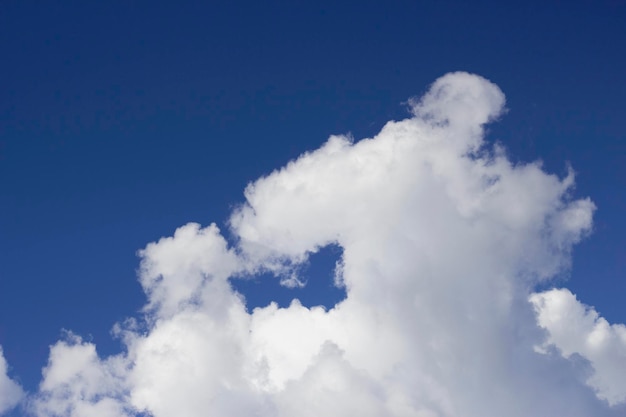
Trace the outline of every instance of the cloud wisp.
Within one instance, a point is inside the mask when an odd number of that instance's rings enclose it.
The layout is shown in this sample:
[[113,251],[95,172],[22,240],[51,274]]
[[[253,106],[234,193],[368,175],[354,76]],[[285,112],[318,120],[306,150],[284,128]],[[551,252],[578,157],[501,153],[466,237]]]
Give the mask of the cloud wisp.
[[[572,247],[591,231],[594,206],[590,199],[572,199],[573,172],[562,178],[545,172],[539,163],[512,164],[501,147],[484,142],[484,126],[502,114],[506,99],[498,87],[482,77],[465,73],[450,73],[437,80],[422,98],[411,102],[411,117],[387,123],[375,137],[355,141],[345,136],[333,136],[318,149],[249,184],[243,204],[233,211],[228,226],[231,245],[216,225],[187,224],[141,251],[140,281],[148,298],[142,316],[115,326],[115,333],[123,340],[125,352],[101,359],[93,345],[72,334],[52,347],[39,392],[28,394],[23,409],[38,416],[267,416],[287,417],[352,416],[436,417],[545,416],[595,417],[623,415],[626,398],[626,335],[624,325],[610,325],[565,289],[536,293],[533,288],[569,268]],[[283,309],[273,304],[248,311],[244,297],[233,289],[231,281],[272,272],[288,283],[298,282],[297,268],[308,256],[331,243],[344,249],[337,270],[337,281],[346,288],[346,298],[330,309],[304,307],[296,300]],[[0,408],[7,396],[0,378]]]

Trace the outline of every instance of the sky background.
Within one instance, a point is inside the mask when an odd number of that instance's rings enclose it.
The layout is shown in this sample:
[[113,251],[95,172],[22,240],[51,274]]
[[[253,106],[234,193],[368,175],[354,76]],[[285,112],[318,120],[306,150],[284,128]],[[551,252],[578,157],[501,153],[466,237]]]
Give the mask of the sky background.
[[[137,250],[192,220],[205,225],[215,222],[223,229],[231,208],[242,201],[246,184],[324,142],[332,134],[350,133],[357,139],[374,135],[388,121],[407,117],[407,99],[425,93],[427,86],[444,73],[460,70],[480,74],[498,85],[506,93],[508,113],[489,128],[488,141],[500,141],[516,161],[542,159],[547,170],[563,177],[569,163],[577,173],[576,197],[590,196],[597,206],[593,235],[576,247],[567,286],[611,322],[626,323],[626,238],[626,80],[626,1],[597,1],[462,2],[458,1],[326,2],[115,2],[97,5],[70,1],[5,1],[0,7],[0,341],[10,372],[28,391],[36,388],[51,345],[59,339],[62,329],[69,329],[96,343],[102,356],[120,351],[119,343],[110,336],[111,325],[138,312],[145,300],[136,278]],[[240,284],[252,307],[276,298],[284,305],[297,296],[306,305],[333,305],[342,295],[332,284],[332,268],[341,251],[333,246],[314,256],[304,275],[310,279],[305,289],[286,290],[271,278]]]

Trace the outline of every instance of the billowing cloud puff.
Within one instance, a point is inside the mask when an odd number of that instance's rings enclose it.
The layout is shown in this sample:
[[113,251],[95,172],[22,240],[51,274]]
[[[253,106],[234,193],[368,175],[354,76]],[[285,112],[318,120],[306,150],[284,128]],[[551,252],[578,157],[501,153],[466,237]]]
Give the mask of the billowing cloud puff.
[[596,312],[593,308],[589,308],[579,302],[573,294],[567,289],[553,289],[553,290],[538,294],[533,294],[530,299],[537,311],[539,325],[549,331],[549,336],[540,348],[544,349],[550,346],[555,346],[564,357],[571,357],[577,354],[585,358],[591,363],[593,370],[587,382],[597,393],[598,397],[605,399],[611,404],[615,404],[626,401],[626,327],[622,324],[611,325]]
[[[245,189],[245,202],[233,211],[225,236],[216,225],[189,224],[141,251],[140,281],[148,299],[142,316],[115,327],[126,349],[117,356],[99,358],[94,346],[71,334],[53,347],[39,392],[30,395],[29,410],[39,416],[243,416],[310,417],[329,416],[462,417],[618,416],[624,414],[626,364],[624,326],[609,324],[563,289],[534,294],[536,286],[569,268],[572,246],[591,231],[594,206],[589,199],[572,200],[573,172],[562,178],[544,172],[539,163],[513,165],[500,147],[485,144],[483,126],[501,116],[506,99],[498,87],[481,77],[455,72],[437,80],[423,98],[411,101],[412,117],[387,123],[378,135],[355,142],[346,136],[332,136],[324,145],[251,184]],[[287,285],[299,284],[298,265],[329,243],[343,248],[336,281],[346,288],[346,298],[330,309],[303,306],[296,300],[283,309],[274,303],[249,311],[243,296],[234,290],[231,282],[272,271]]]
[[127,415],[124,412],[125,373],[127,364],[122,356],[115,356],[101,361],[93,344],[83,342],[81,338],[68,332],[67,339],[59,342],[51,347],[48,365],[43,370],[43,379],[40,385],[39,392],[34,401],[29,404],[29,412],[38,416],[58,416],[79,417],[83,416],[102,417]]

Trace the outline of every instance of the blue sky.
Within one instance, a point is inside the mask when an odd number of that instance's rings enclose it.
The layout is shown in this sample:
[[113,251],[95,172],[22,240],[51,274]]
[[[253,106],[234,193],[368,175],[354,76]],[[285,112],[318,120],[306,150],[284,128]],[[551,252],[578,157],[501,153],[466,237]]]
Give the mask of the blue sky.
[[[572,268],[547,285],[565,286],[612,323],[625,323],[626,211],[626,80],[626,2],[625,1],[463,2],[450,1],[346,2],[186,2],[174,5],[164,2],[108,2],[99,6],[82,2],[4,2],[0,15],[0,342],[12,376],[28,391],[36,390],[50,349],[66,328],[95,343],[101,356],[120,352],[121,345],[109,335],[113,324],[138,313],[146,301],[137,279],[138,250],[188,222],[215,223],[224,231],[232,208],[244,201],[243,191],[247,184],[322,144],[330,135],[350,133],[356,140],[375,135],[387,121],[408,118],[407,99],[424,94],[435,79],[451,71],[475,72],[499,86],[506,96],[507,111],[497,123],[488,126],[487,142],[502,142],[514,163],[543,159],[545,171],[564,177],[569,163],[577,173],[574,198],[590,197],[597,207],[591,236],[575,247]],[[344,294],[332,286],[333,267],[342,250],[331,247],[314,256],[304,270],[309,286],[287,291],[266,275],[240,287],[251,303],[264,304],[275,298],[285,307],[294,295],[306,305],[333,305]]]

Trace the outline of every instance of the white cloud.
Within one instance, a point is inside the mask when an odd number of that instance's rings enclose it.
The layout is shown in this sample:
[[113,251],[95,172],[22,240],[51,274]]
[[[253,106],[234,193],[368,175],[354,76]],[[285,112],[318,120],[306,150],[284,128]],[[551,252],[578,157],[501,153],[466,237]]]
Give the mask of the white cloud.
[[[571,200],[572,173],[562,179],[544,172],[539,164],[513,165],[499,147],[491,148],[483,141],[483,125],[502,115],[505,99],[498,87],[479,76],[456,72],[438,79],[421,100],[412,100],[412,118],[387,123],[377,136],[354,142],[345,136],[333,136],[322,146],[246,187],[246,202],[234,211],[228,225],[236,243],[231,248],[215,225],[204,228],[192,223],[141,251],[140,281],[148,297],[144,316],[116,329],[128,349],[123,354],[100,360],[93,345],[74,338],[54,345],[39,393],[33,395],[38,415],[127,415],[147,411],[156,417],[201,416],[345,416],[444,417],[611,416],[623,413],[624,381],[614,370],[624,369],[623,345],[616,342],[624,327],[610,327],[588,311],[558,322],[549,293],[531,295],[533,286],[568,268],[572,246],[591,230],[594,205],[589,199]],[[242,296],[233,291],[229,280],[272,270],[287,283],[299,282],[296,266],[321,247],[333,243],[343,247],[339,279],[346,286],[347,298],[330,310],[303,307],[298,301],[283,309],[274,304],[248,311]],[[559,347],[564,356],[542,354],[535,348],[545,342]],[[590,333],[608,335],[593,349],[584,345]],[[570,354],[574,352],[588,359],[585,363]]]
[[49,364],[43,369],[43,379],[40,385],[38,395],[28,405],[28,411],[37,416],[54,417],[58,416],[79,417],[123,417],[128,416],[125,396],[127,391],[125,379],[127,365],[122,356],[114,356],[102,361],[98,356],[95,345],[83,342],[81,338],[68,332],[66,340],[58,342],[50,348]]
[[563,356],[568,358],[577,354],[590,361],[593,371],[587,382],[596,390],[599,397],[605,399],[611,404],[615,404],[626,401],[626,326],[619,324],[611,325],[594,310],[580,303],[568,289],[554,289],[549,291],[531,295],[530,299],[537,311],[539,325],[548,331],[548,337],[542,347],[543,352],[551,345],[555,346]]
[[1,345],[0,347],[0,415],[12,409],[22,400],[24,393],[21,387],[13,380],[9,378],[7,374],[8,368]]
[[[140,282],[149,299],[146,309],[157,317],[170,316],[190,304],[201,303],[209,286],[212,292],[216,291],[231,292],[226,279],[237,271],[239,267],[237,259],[233,252],[227,248],[227,244],[215,223],[203,229],[197,224],[191,223],[177,229],[173,237],[162,238],[159,242],[150,244],[138,254],[142,257],[140,273]],[[214,295],[212,301],[214,310],[222,310],[222,305],[216,305]]]

